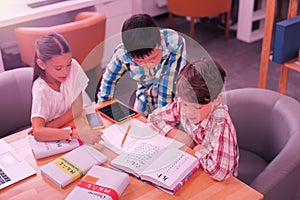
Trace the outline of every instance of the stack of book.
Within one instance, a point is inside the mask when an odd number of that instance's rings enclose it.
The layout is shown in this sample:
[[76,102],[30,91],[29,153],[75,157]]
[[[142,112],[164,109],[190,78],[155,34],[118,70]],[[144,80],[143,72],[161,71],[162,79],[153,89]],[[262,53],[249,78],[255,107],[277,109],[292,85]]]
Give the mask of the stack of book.
[[99,166],[93,166],[66,198],[66,200],[75,200],[90,199],[88,200],[97,199],[107,199],[117,200],[129,183],[130,180],[129,175],[122,172],[116,171],[112,169]]
[[48,178],[60,187],[62,188],[79,178],[85,175],[88,170],[94,165],[99,165],[107,161],[107,157],[99,151],[88,145],[83,145],[71,151],[49,163],[41,167],[42,174]]

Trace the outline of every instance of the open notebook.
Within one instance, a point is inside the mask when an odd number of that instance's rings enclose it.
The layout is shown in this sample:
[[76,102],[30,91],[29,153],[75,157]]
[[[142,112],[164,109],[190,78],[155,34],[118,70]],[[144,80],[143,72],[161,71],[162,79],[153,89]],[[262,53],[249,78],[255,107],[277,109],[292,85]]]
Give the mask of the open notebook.
[[36,172],[25,160],[18,156],[12,147],[4,140],[0,139],[0,189],[1,189],[28,177],[36,173]]
[[[116,153],[119,154],[125,151],[137,141],[141,139],[148,140],[156,141],[158,143],[162,146],[170,148],[181,148],[184,144],[180,142],[173,139],[168,138],[160,134],[149,125],[137,119],[131,119],[121,124],[114,124],[102,130],[104,131],[102,136],[103,140],[102,144]],[[129,125],[131,127],[123,146],[121,146],[121,142]]]

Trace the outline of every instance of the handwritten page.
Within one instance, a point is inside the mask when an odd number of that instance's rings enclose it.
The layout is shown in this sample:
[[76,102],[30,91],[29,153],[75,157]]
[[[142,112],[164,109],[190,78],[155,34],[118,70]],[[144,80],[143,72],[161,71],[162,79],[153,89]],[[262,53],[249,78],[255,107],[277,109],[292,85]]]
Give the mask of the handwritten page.
[[176,186],[184,179],[186,175],[191,173],[193,171],[198,167],[198,162],[197,158],[177,148],[165,148],[155,141],[151,140],[144,139],[140,139],[126,150],[126,152],[124,152],[111,161],[111,165],[117,168],[127,172],[133,174],[143,180],[171,191],[175,191]]
[[119,155],[122,155],[114,159],[113,163],[119,165],[119,164],[137,173],[141,173],[143,171],[158,157],[160,152],[163,149],[154,142],[150,140],[138,140],[137,142],[121,154]]

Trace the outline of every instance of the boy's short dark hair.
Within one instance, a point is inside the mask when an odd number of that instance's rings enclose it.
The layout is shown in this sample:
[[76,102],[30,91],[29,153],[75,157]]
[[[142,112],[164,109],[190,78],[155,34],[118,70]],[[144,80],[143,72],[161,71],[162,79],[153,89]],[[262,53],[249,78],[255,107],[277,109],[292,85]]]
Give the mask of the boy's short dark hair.
[[159,29],[157,23],[154,18],[147,14],[136,14],[127,19],[123,24],[122,29],[122,40],[125,48],[130,54],[134,58],[143,58],[150,55],[154,48],[161,45],[161,38]]
[[220,64],[216,62],[209,58],[204,58],[191,63],[187,63],[184,68],[180,72],[180,74],[176,85],[176,89],[179,96],[186,101],[193,103],[196,103],[204,105],[215,100],[222,91],[225,78],[226,74]]

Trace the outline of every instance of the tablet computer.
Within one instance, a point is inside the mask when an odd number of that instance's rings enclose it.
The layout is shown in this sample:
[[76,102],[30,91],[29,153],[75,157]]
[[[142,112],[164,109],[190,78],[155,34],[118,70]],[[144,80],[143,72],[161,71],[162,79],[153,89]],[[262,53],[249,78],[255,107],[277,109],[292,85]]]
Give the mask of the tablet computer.
[[118,101],[112,101],[112,103],[106,106],[98,108],[97,109],[100,113],[109,119],[115,122],[121,122],[127,119],[131,119],[130,118],[139,116],[139,113],[127,106]]

